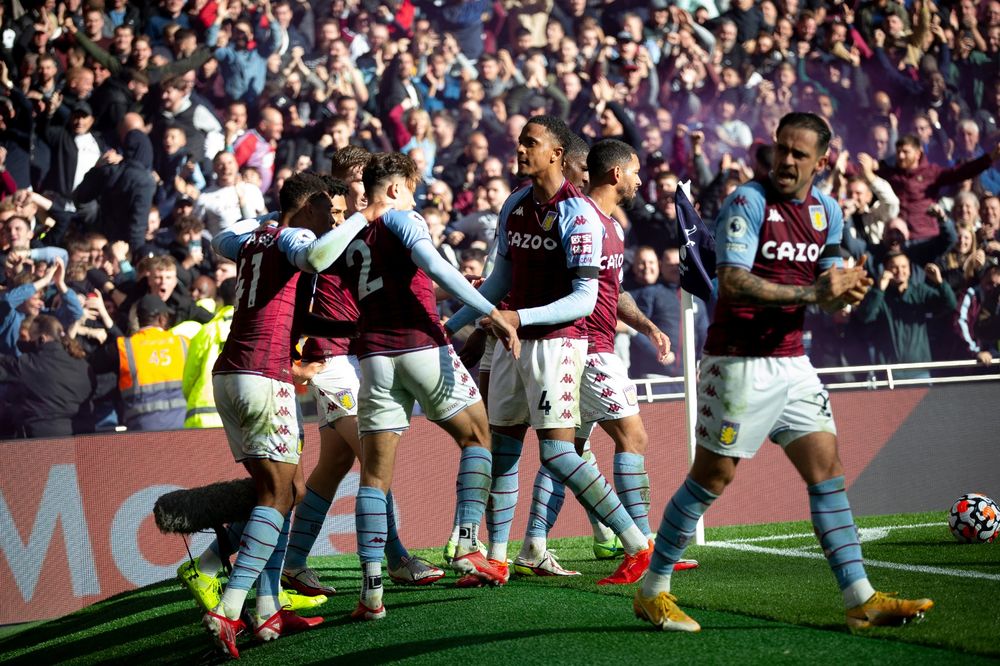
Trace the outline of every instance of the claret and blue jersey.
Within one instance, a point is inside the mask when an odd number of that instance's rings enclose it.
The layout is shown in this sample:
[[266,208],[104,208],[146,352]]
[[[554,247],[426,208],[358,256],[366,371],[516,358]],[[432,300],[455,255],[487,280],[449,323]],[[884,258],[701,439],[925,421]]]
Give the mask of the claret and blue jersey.
[[[567,180],[549,201],[540,204],[534,200],[532,187],[527,187],[511,195],[501,209],[498,224],[498,255],[511,263],[511,285],[505,303],[509,309],[516,310],[544,306],[568,295],[573,291],[573,280],[582,276],[596,278],[600,269],[604,228],[592,203]],[[586,319],[582,317],[571,322],[523,327],[518,334],[525,339],[538,339],[560,337],[587,338]]]
[[[740,187],[728,197],[716,221],[717,268],[728,266],[742,268],[767,281],[787,285],[812,285],[821,271],[841,263],[839,250],[843,229],[842,211],[836,202],[813,187],[807,197],[802,201],[783,199],[767,181],[753,181]],[[764,356],[803,356],[802,332],[805,308],[801,306],[771,307],[731,303],[722,295],[706,343],[706,352],[715,355],[759,357]]]

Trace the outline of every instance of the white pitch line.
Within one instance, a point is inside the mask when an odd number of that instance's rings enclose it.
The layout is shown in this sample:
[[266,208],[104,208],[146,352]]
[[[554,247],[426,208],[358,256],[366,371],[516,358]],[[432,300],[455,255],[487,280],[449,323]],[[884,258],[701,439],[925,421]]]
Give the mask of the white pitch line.
[[[1000,574],[991,574],[974,571],[966,571],[922,565],[913,565],[866,559],[863,565],[912,572],[975,579],[980,579],[1000,582]],[[795,557],[809,559],[825,559],[824,554],[818,553],[757,546],[747,543],[720,541],[722,542],[707,542],[705,546],[737,550],[741,551],[789,557]]]
[[[807,533],[803,533],[780,535],[773,535],[731,539],[725,540],[725,543],[754,543],[758,542],[788,540],[799,538],[815,538],[815,534],[811,532]],[[946,528],[948,523],[935,522],[931,523],[926,523],[892,526],[860,527],[863,538],[865,532],[874,533],[899,529],[906,529],[941,526]]]

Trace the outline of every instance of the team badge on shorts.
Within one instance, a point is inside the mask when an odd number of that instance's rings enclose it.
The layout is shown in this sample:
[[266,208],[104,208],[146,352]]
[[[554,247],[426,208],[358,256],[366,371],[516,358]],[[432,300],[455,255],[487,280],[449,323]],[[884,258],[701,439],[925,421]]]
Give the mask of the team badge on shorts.
[[825,210],[822,205],[811,205],[808,210],[811,223],[813,227],[816,231],[824,231],[827,227],[827,220]]
[[540,223],[540,225],[544,231],[550,231],[553,227],[558,215],[559,214],[555,211],[548,212]]
[[739,424],[727,420],[723,420],[721,426],[719,438],[720,443],[724,446],[732,446],[737,440],[739,429]]
[[629,385],[624,388],[623,392],[627,403],[631,406],[637,405],[636,391],[636,387],[633,385]]
[[334,397],[337,403],[341,405],[346,410],[354,409],[355,403],[354,396],[350,390],[345,390],[336,393]]

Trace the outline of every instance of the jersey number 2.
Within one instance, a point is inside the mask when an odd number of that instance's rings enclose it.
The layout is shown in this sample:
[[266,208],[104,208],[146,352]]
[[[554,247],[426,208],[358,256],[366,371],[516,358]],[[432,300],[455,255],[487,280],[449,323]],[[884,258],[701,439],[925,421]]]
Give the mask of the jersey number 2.
[[348,247],[347,266],[352,267],[357,263],[356,256],[360,255],[361,266],[359,275],[358,294],[358,301],[362,300],[367,296],[383,287],[383,278],[379,277],[369,280],[371,268],[371,253],[369,248],[365,242],[360,239],[355,239]]

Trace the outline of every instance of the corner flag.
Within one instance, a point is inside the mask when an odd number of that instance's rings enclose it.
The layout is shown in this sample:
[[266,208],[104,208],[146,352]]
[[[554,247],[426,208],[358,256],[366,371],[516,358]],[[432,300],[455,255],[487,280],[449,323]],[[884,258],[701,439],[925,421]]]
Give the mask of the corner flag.
[[700,298],[706,303],[711,302],[716,262],[714,234],[704,223],[690,201],[689,183],[683,183],[678,186],[675,197],[679,237],[686,240],[680,247],[680,284],[684,290]]

